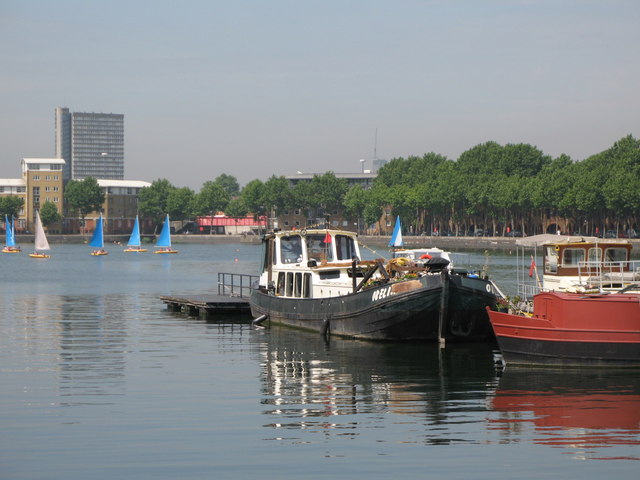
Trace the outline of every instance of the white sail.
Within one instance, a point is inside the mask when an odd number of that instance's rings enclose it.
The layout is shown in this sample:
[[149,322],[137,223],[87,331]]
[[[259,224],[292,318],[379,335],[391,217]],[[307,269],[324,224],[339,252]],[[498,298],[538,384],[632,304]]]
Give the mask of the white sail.
[[36,211],[35,239],[34,243],[34,247],[35,251],[39,251],[50,250],[49,244],[46,237],[38,211]]

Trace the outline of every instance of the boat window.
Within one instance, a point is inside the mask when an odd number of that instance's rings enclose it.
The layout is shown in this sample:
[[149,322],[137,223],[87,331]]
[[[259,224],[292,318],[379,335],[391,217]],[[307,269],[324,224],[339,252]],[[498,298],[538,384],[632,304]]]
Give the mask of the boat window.
[[293,272],[287,272],[286,287],[286,296],[291,297],[293,293],[293,287],[294,277]]
[[278,277],[277,288],[276,295],[280,295],[281,296],[285,294],[285,273],[283,272],[279,272]]
[[545,263],[544,267],[545,269],[545,273],[557,273],[558,257],[558,253],[553,246],[547,246],[546,249]]
[[566,248],[563,252],[563,266],[567,267],[572,266],[578,266],[582,262],[584,262],[585,258],[585,250],[581,248]]
[[350,260],[357,255],[355,248],[355,243],[353,238],[349,236],[343,235],[336,235],[335,238],[337,257],[338,260]]
[[604,254],[604,262],[623,262],[627,261],[627,249],[623,248],[606,248]]
[[302,293],[302,273],[298,272],[299,273],[295,273],[295,277],[294,294],[295,297],[301,297]]
[[303,297],[308,298],[312,297],[311,292],[311,274],[309,273],[305,273],[304,276],[303,293]]
[[321,280],[332,279],[338,279],[340,276],[340,271],[338,270],[332,270],[330,271],[326,271],[322,272],[321,271],[319,275]]
[[282,263],[300,263],[302,260],[302,249],[301,238],[297,234],[292,236],[285,236],[281,237],[280,242],[280,255]]
[[330,242],[325,242],[326,234],[321,234],[317,235],[307,235],[306,237],[307,257],[309,260],[314,259],[319,263],[326,261],[333,261],[333,254],[332,247]]
[[602,252],[601,248],[590,248],[588,252],[588,262],[591,263],[599,263],[601,260],[602,256]]

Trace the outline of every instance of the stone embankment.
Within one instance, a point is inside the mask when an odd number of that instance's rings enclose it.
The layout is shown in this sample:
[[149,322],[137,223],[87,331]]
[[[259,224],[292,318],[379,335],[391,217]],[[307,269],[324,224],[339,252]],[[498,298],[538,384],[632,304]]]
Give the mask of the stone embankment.
[[[470,249],[510,249],[515,247],[516,238],[510,237],[457,237],[423,236],[403,236],[404,248],[436,247],[452,251]],[[172,243],[177,244],[232,244],[236,243],[259,244],[261,239],[255,235],[172,235]],[[90,235],[49,235],[48,239],[50,243],[54,244],[58,243],[77,244],[87,243],[90,239]],[[360,236],[358,240],[365,245],[379,247],[387,247],[390,236]],[[119,243],[124,245],[129,240],[129,235],[105,235],[105,244]],[[23,245],[33,243],[33,235],[18,235],[17,243]],[[636,254],[640,249],[640,239],[630,239]],[[143,243],[153,244],[155,237],[148,235],[143,235]]]

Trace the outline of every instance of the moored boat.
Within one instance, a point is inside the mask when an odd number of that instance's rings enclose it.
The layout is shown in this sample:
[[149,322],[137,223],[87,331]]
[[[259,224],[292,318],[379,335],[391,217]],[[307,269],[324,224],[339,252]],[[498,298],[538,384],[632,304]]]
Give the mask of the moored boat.
[[584,365],[603,366],[640,366],[640,295],[631,293],[584,294],[549,291],[538,294],[533,298],[533,315],[492,311],[488,312],[505,364],[580,366]]
[[[532,254],[529,269],[530,280],[525,279],[525,266],[518,264],[519,290],[523,300],[517,305],[511,304],[508,312],[492,311],[488,312],[505,364],[582,366],[580,365],[597,365],[640,366],[640,263],[631,260],[631,247],[630,242],[580,237],[556,237],[547,235],[518,241],[521,247],[543,247],[542,263],[543,267],[542,281],[538,275],[537,262]],[[523,252],[521,259],[527,259]]]
[[251,309],[256,323],[269,322],[348,337],[376,340],[457,341],[494,340],[485,307],[495,308],[498,294],[489,280],[447,269],[448,262],[415,262],[403,257],[392,259],[385,264],[383,260],[360,260],[360,249],[355,232],[319,228],[315,229],[276,232],[265,235],[263,239],[262,271],[258,286],[251,295]]

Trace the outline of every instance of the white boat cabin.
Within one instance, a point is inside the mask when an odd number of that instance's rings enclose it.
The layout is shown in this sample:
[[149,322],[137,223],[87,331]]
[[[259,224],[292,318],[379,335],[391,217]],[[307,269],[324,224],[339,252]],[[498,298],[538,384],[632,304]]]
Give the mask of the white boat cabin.
[[640,282],[640,262],[631,260],[631,243],[624,240],[602,240],[591,237],[569,237],[562,241],[543,243],[543,290],[568,291],[578,292],[596,289],[600,291],[617,291],[632,284]]
[[284,231],[266,235],[263,241],[263,264],[259,282],[260,288],[265,288],[277,296],[296,298],[324,298],[345,295],[353,292],[353,259],[360,259],[359,247],[355,233],[346,231],[319,229],[317,230]]

